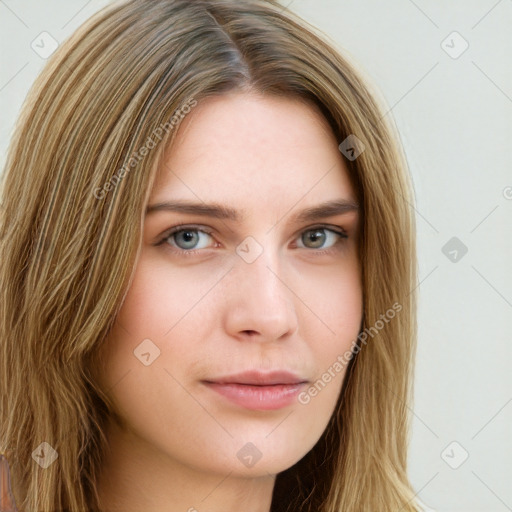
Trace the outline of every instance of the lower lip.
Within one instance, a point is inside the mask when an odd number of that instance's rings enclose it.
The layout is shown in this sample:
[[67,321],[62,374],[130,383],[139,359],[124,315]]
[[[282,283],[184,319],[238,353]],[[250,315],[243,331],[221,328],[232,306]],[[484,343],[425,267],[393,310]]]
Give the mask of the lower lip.
[[215,391],[237,405],[248,409],[261,410],[276,410],[290,405],[295,402],[300,391],[305,385],[305,383],[291,384],[284,384],[263,386],[249,385],[230,383],[223,384],[219,383],[205,382],[206,386]]

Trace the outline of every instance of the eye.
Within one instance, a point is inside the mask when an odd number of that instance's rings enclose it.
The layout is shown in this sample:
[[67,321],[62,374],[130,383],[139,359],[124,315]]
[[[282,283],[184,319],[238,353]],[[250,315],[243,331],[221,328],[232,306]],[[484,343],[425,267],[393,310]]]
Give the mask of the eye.
[[300,248],[317,249],[329,249],[341,242],[348,237],[344,231],[334,230],[324,226],[320,226],[305,230],[299,238],[301,245],[299,245]]
[[[202,249],[208,248],[211,243],[213,232],[191,225],[178,225],[168,230],[162,240],[154,245],[161,246],[175,254],[187,256],[191,256],[198,253]],[[296,239],[299,243],[294,246],[303,249],[310,249],[316,254],[324,254],[332,252],[336,250],[338,245],[341,245],[348,236],[342,228],[335,229],[325,226],[320,226],[303,230]]]
[[211,233],[193,226],[176,226],[169,232],[168,232],[162,241],[158,245],[168,242],[171,247],[177,248],[179,252],[191,252],[191,250],[200,249],[205,249],[208,245],[208,238],[211,238]]

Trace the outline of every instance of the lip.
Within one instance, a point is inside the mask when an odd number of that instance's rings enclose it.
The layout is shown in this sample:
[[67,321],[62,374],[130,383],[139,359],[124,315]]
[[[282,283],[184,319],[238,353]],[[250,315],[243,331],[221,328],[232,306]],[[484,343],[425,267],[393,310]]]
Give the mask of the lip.
[[278,370],[269,372],[265,372],[257,370],[251,370],[240,373],[211,379],[204,382],[211,382],[221,384],[238,384],[268,386],[282,384],[297,384],[307,382],[307,379],[304,379],[291,372],[283,370]]
[[308,381],[288,371],[263,372],[254,370],[228,376],[202,381],[204,385],[240,407],[255,410],[275,410],[283,408],[295,402],[298,394]]

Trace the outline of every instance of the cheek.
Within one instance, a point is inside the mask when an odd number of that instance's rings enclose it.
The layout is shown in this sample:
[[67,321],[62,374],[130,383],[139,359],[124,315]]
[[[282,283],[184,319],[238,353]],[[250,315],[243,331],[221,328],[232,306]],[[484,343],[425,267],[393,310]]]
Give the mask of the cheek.
[[225,272],[224,268],[214,269],[199,266],[189,269],[172,266],[165,258],[143,253],[138,263],[135,275],[118,317],[118,322],[134,337],[142,339],[153,337],[162,340],[173,335],[171,331],[179,328],[190,319],[195,308],[201,305],[202,300]]
[[[134,352],[144,340],[150,340],[165,353],[172,347],[172,354],[164,353],[159,363],[165,361],[170,368],[189,366],[194,366],[198,354],[205,350],[204,342],[214,329],[220,328],[220,317],[230,314],[222,308],[223,298],[237,295],[237,282],[221,281],[229,266],[215,269],[208,265],[191,268],[174,268],[164,259],[143,256],[139,261],[133,281],[117,318],[110,342],[111,353],[115,355],[114,366],[120,366],[119,371],[140,362],[134,357]],[[302,343],[308,347],[307,351],[314,361],[315,370],[319,376],[336,362],[341,355],[352,349],[359,332],[363,309],[361,280],[357,258],[353,254],[338,265],[320,265],[302,264],[294,268],[286,279],[293,291],[290,295],[297,316],[298,332]],[[220,338],[226,338],[226,333],[219,333]]]
[[[320,343],[322,349],[319,353],[319,357],[325,361],[326,356],[332,357],[334,351],[338,351],[350,345],[356,339],[360,329],[363,311],[363,295],[360,268],[355,255],[351,256],[338,265],[332,265],[317,269],[301,269],[296,278],[298,294],[301,299],[306,305],[310,314],[303,317],[303,322],[309,331],[303,337],[318,348],[316,344]],[[319,336],[320,331],[323,335]]]
[[[294,414],[283,419],[270,417],[265,421],[251,422],[246,415],[216,406],[208,401],[194,383],[198,376],[204,375],[210,360],[217,369],[225,358],[232,356],[229,334],[221,330],[220,316],[231,314],[224,298],[238,294],[235,281],[220,281],[229,268],[215,268],[198,265],[192,269],[174,268],[157,258],[141,258],[133,281],[108,342],[104,386],[114,398],[119,413],[140,436],[148,440],[159,449],[191,463],[225,471],[240,468],[236,453],[248,441],[254,442],[268,458],[269,462],[261,471],[281,471],[301,458],[319,439],[334,410],[346,369],[338,360],[349,349],[358,334],[362,312],[362,294],[357,263],[325,267],[308,265],[288,274],[286,281],[293,292],[288,293],[297,317],[298,330],[286,358],[296,357],[307,363],[315,377],[294,406]],[[150,365],[146,366],[133,354],[144,340],[150,339],[162,352]],[[220,425],[227,426],[232,437],[228,436]],[[212,414],[205,414],[204,403]],[[145,351],[151,353],[153,349],[149,344]]]
[[363,312],[363,296],[359,264],[355,257],[345,264],[335,268],[323,269],[321,274],[311,275],[308,283],[307,274],[303,273],[303,295],[308,298],[307,303],[312,314],[303,317],[303,336],[307,341],[316,365],[317,374],[314,385],[309,388],[303,396],[301,403],[306,404],[313,401],[317,402],[315,407],[333,408],[339,392],[359,334]]
[[[212,324],[204,320],[204,306],[208,304],[207,295],[226,270],[220,269],[216,272],[200,270],[194,272],[172,267],[168,262],[143,254],[139,260],[133,280],[111,331],[101,350],[102,371],[100,380],[106,390],[111,389],[122,395],[129,392],[124,387],[131,379],[136,379],[139,387],[154,395],[155,390],[169,389],[170,376],[165,370],[181,379],[201,357],[202,346]],[[126,404],[127,409],[144,410],[143,399],[137,402],[138,389],[128,394],[134,400]],[[211,319],[215,318],[215,312],[211,306]]]

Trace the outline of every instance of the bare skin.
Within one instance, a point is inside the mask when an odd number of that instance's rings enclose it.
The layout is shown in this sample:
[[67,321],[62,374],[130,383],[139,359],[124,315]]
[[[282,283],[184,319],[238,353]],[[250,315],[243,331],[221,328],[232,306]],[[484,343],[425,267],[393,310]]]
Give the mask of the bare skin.
[[[207,382],[247,370],[287,370],[306,382],[301,389],[308,389],[351,345],[358,335],[362,314],[362,288],[357,249],[358,209],[352,209],[310,220],[296,219],[298,212],[328,201],[341,199],[352,205],[357,200],[336,140],[322,116],[314,108],[296,100],[250,94],[234,93],[202,101],[184,118],[152,190],[149,205],[178,200],[223,205],[244,214],[239,222],[192,213],[159,210],[146,214],[143,240],[132,285],[104,348],[105,371],[100,382],[112,396],[121,422],[112,421],[108,434],[110,446],[99,483],[102,510],[130,512],[228,512],[233,511],[269,512],[276,475],[296,463],[315,445],[331,419],[346,371],[340,370],[321,391],[304,404],[297,399],[272,409],[247,408],[218,393]],[[145,339],[142,351],[148,366],[134,355]],[[169,229],[183,223],[182,231],[169,235]]]

